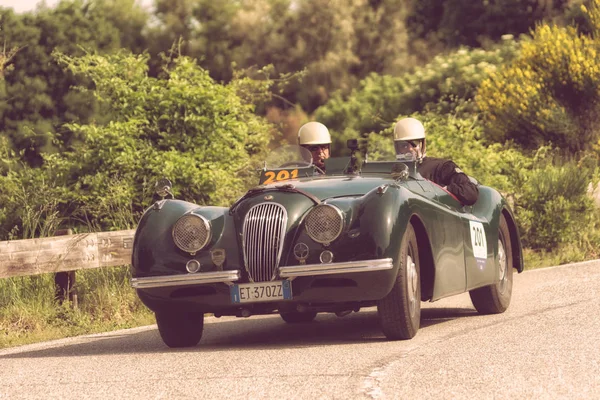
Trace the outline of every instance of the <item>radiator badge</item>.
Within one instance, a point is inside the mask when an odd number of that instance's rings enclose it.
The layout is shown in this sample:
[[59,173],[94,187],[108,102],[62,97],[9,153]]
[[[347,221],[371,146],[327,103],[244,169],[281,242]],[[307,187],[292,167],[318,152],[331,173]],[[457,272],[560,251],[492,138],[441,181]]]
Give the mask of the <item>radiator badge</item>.
[[293,250],[295,258],[303,265],[308,257],[309,253],[309,249],[307,245],[301,242],[297,244],[296,244]]

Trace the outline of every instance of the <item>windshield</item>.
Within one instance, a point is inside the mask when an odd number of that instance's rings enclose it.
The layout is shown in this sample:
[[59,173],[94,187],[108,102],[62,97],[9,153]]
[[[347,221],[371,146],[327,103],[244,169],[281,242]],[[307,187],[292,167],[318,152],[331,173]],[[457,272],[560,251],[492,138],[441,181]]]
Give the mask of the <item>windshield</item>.
[[280,147],[270,153],[265,160],[264,170],[270,170],[297,168],[311,167],[313,164],[311,152],[306,149],[297,145],[290,145],[286,146]]
[[412,162],[416,161],[416,154],[413,152],[407,151],[407,146],[402,146],[403,143],[409,143],[407,142],[401,142],[399,143],[379,135],[369,135],[367,146],[367,153],[366,157],[368,161],[391,161]]

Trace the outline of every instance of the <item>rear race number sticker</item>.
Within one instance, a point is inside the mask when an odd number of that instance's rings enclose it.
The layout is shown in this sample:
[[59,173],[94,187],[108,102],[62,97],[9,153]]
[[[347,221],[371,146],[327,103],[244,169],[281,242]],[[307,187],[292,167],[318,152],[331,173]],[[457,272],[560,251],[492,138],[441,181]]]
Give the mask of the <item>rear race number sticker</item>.
[[481,267],[485,264],[485,260],[487,259],[487,243],[485,235],[485,231],[482,223],[474,221],[470,221],[470,233],[473,252],[474,256],[477,260],[477,264]]

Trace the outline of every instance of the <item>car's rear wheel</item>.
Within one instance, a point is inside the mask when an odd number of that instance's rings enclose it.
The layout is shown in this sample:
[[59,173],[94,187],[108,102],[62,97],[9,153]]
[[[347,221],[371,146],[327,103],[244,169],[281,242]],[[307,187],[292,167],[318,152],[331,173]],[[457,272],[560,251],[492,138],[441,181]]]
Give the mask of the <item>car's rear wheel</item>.
[[283,320],[288,323],[307,323],[312,321],[316,318],[317,312],[301,312],[294,311],[290,312],[281,312],[280,315]]
[[512,294],[513,278],[513,264],[512,251],[510,239],[510,233],[505,219],[502,214],[500,217],[498,241],[498,251],[497,264],[498,282],[488,286],[472,290],[469,293],[473,304],[477,311],[482,314],[495,314],[504,312],[509,306]]
[[413,228],[410,223],[402,240],[399,258],[399,267],[395,284],[390,293],[376,304],[382,330],[386,337],[391,340],[409,339],[415,336],[420,326],[421,306],[420,263],[416,236]]
[[185,313],[163,312],[156,312],[155,315],[160,335],[164,343],[171,348],[190,347],[197,345],[201,338],[203,333],[204,317],[203,313]]

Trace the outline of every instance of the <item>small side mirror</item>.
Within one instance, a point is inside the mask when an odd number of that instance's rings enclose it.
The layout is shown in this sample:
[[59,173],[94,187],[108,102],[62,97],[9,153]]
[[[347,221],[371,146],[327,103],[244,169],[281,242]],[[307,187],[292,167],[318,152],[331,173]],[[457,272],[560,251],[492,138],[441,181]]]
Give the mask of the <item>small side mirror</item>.
[[392,179],[403,181],[409,178],[409,169],[407,165],[402,163],[398,163],[393,165],[391,173]]
[[356,139],[348,139],[347,142],[347,148],[351,150],[351,151],[355,151],[358,150],[358,140]]
[[163,199],[168,196],[172,196],[172,183],[169,179],[165,178],[161,178],[156,182],[155,189],[155,193]]

